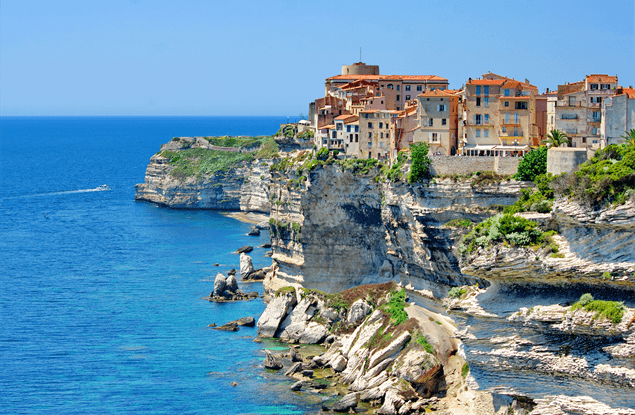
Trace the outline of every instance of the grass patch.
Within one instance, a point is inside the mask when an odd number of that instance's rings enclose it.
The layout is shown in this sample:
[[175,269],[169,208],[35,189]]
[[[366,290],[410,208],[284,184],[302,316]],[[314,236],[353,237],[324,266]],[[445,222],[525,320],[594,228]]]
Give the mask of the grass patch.
[[192,148],[176,152],[170,151],[163,151],[159,154],[168,159],[168,163],[175,167],[170,173],[173,177],[184,178],[195,176],[199,178],[206,175],[212,175],[221,172],[227,171],[239,164],[253,160],[253,155],[248,153],[244,153],[204,149],[200,148],[190,149]]
[[283,287],[277,290],[275,294],[276,298],[277,297],[288,294],[295,294],[296,290],[295,287],[291,286],[286,286],[288,287]]
[[469,219],[452,219],[444,224],[443,227],[460,228],[470,228],[472,227],[474,223]]
[[469,364],[466,362],[465,362],[461,369],[461,374],[463,378],[466,378],[470,371]]
[[459,298],[465,294],[467,293],[467,289],[459,287],[453,287],[449,290],[448,295],[451,298]]
[[590,294],[584,294],[580,299],[580,300],[572,305],[571,310],[574,311],[580,309],[595,312],[597,316],[603,317],[609,320],[614,324],[619,324],[623,318],[625,305],[621,302],[612,301],[594,300]]
[[501,175],[491,171],[485,171],[483,172],[476,172],[472,178],[471,186],[474,187],[500,183],[504,181],[509,181],[513,176]]
[[405,289],[402,289],[398,291],[392,291],[390,297],[389,303],[384,307],[384,311],[385,311],[391,316],[391,320],[394,325],[398,325],[409,319],[405,310],[406,305],[405,301],[406,295]]
[[418,344],[423,347],[425,351],[431,354],[435,353],[433,346],[429,343],[427,337],[421,333],[417,333],[415,336],[415,343]]

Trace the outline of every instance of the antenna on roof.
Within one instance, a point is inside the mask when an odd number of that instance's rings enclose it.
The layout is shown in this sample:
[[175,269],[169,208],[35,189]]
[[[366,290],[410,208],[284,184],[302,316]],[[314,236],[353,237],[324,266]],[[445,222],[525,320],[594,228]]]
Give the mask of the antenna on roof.
[[362,62],[362,49],[360,46],[360,61],[358,62]]

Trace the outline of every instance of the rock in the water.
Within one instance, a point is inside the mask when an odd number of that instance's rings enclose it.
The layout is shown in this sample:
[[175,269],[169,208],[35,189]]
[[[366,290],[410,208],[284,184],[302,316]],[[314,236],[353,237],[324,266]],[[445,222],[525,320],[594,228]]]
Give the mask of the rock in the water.
[[357,325],[362,322],[372,309],[372,307],[362,299],[359,299],[353,303],[349,311],[347,318],[348,323]]
[[286,294],[278,295],[270,301],[257,323],[258,329],[258,335],[264,337],[273,337],[276,333],[280,324],[284,319],[296,303],[296,296],[292,293],[288,293]]
[[244,253],[240,253],[240,272],[241,276],[243,279],[251,273],[252,273],[254,269],[251,257],[250,257]]
[[290,357],[292,362],[302,362],[302,357],[293,347],[290,351]]
[[261,245],[260,244],[259,248],[264,248],[266,249],[271,248],[272,244],[271,246],[271,243],[265,243]]
[[212,328],[215,330],[230,331],[238,331],[238,326],[235,322],[231,322],[220,326]]
[[226,284],[226,278],[222,274],[218,273],[215,279],[214,284],[214,290],[213,292],[215,296],[218,296],[222,295],[225,290]]
[[230,275],[226,280],[226,285],[225,289],[230,292],[235,293],[238,291],[238,286],[237,281],[234,275]]
[[229,272],[228,270],[228,275],[235,275],[236,273],[236,271],[233,267]]
[[250,230],[247,235],[250,236],[259,236],[260,234],[260,230],[256,228],[254,228]]
[[258,298],[259,295],[258,292],[254,291],[247,294],[248,298]]
[[303,385],[303,381],[298,381],[291,386],[291,390],[294,391],[299,391],[301,390]]
[[268,257],[272,257],[273,253],[273,251],[268,251],[262,256]]
[[302,375],[311,378],[309,377],[313,377],[314,373],[314,371],[312,370],[306,369],[308,370],[303,370],[301,373]]
[[217,267],[221,264],[218,263],[214,263],[213,266]]
[[270,225],[268,221],[261,221],[263,222],[259,222],[256,226],[255,224],[255,228],[263,230],[264,229],[269,229],[270,227]]
[[259,270],[255,270],[247,275],[248,276],[242,278],[245,280],[254,281],[259,281],[264,279],[266,275],[263,269],[257,269]]
[[346,395],[339,401],[333,406],[332,410],[336,412],[347,412],[351,409],[356,407],[359,401],[359,392],[354,392],[356,393],[351,393]]
[[302,366],[301,362],[296,362],[298,363],[293,364],[289,370],[285,373],[286,376],[290,376],[300,371],[302,367]]
[[252,317],[245,317],[238,319],[231,322],[236,324],[239,326],[246,326],[251,327],[255,326],[255,319]]
[[240,254],[244,253],[248,253],[252,251],[253,251],[253,246],[247,246],[249,245],[245,246],[244,246],[236,250],[235,253]]
[[278,370],[282,369],[283,365],[282,364],[269,350],[265,350],[266,356],[264,363],[264,367],[270,369],[274,370]]
[[231,383],[231,386],[235,387],[236,385],[237,387],[238,383],[234,381],[234,382]]

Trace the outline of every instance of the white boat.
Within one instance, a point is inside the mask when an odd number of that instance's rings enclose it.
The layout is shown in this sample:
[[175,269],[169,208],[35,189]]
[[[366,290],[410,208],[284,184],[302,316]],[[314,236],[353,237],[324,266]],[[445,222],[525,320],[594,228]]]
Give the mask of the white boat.
[[95,189],[98,191],[102,191],[109,190],[111,189],[107,186],[109,185],[104,184],[99,186]]

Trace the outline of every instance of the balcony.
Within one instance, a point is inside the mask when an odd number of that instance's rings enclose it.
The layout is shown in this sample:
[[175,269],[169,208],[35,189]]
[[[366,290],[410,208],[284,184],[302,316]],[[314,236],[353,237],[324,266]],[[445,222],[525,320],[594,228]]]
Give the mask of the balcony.
[[560,100],[556,101],[556,107],[584,107],[583,103],[581,102],[571,102],[564,100]]
[[464,120],[464,125],[471,126],[475,126],[479,127],[486,126],[493,126],[493,122],[491,120],[489,121],[481,121],[477,123],[472,120]]
[[591,123],[601,123],[601,118],[590,118],[589,121]]
[[577,133],[577,128],[571,128],[569,129],[565,129],[564,132],[568,135],[578,134]]
[[520,130],[520,129],[516,131],[509,131],[505,132],[501,131],[499,133],[499,137],[504,138],[510,137],[512,138],[523,137],[523,130]]
[[576,120],[579,118],[578,115],[579,114],[561,114],[561,119],[566,120]]

